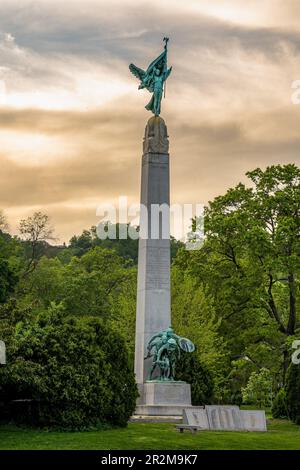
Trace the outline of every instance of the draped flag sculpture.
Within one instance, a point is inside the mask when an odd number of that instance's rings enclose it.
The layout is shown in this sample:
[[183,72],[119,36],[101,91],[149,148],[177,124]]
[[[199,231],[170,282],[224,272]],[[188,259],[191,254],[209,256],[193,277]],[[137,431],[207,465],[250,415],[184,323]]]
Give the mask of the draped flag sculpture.
[[153,94],[149,102],[145,107],[147,110],[152,111],[153,114],[157,116],[160,115],[161,109],[161,103],[162,97],[166,88],[166,81],[172,70],[171,66],[168,70],[167,63],[167,46],[169,38],[165,37],[164,40],[165,43],[164,50],[148,67],[146,71],[138,67],[131,63],[129,66],[129,68],[133,75],[135,75],[140,81],[139,89],[146,88],[149,92]]

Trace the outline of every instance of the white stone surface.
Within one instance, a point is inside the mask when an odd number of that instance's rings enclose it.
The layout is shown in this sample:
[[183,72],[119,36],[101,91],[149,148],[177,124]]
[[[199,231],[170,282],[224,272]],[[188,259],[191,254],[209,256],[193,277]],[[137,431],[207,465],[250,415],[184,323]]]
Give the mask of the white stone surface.
[[192,426],[196,426],[200,429],[207,430],[209,429],[209,424],[206,410],[202,407],[198,407],[194,406],[196,407],[185,408],[183,411],[183,418],[182,420],[183,424],[189,425]]
[[154,419],[156,416],[159,422],[163,416],[167,417],[167,416],[171,417],[170,422],[173,422],[175,417],[178,422],[180,422],[182,418],[182,414],[185,407],[184,405],[137,405],[133,418],[141,417],[141,416],[145,417],[148,416]]
[[[164,204],[169,206],[169,161],[167,132],[165,124],[162,118],[157,117],[149,120],[146,128],[144,146],[145,152],[142,159],[141,195],[141,203],[148,208],[147,217],[141,212],[140,233],[146,233],[146,225],[148,229],[148,239],[139,238],[137,297],[136,324],[135,357],[135,371],[137,384],[142,384],[147,380],[152,363],[151,359],[143,360],[147,353],[147,345],[151,337],[157,333],[171,326],[170,301],[170,250],[169,225],[168,223],[162,238],[161,226],[158,239],[151,239],[151,228],[153,220],[151,209],[152,204]],[[151,138],[151,145],[146,142]],[[138,402],[141,403],[141,396]],[[157,153],[152,153],[153,149]]]
[[189,384],[182,382],[146,382],[144,385],[138,385],[140,396],[140,400],[138,400],[136,410],[134,416],[156,416],[160,417],[165,416],[181,417],[184,408],[191,407],[191,390]]
[[210,429],[219,430],[243,430],[243,426],[241,420],[239,406],[223,405],[222,406],[216,405],[207,405],[205,408],[207,413],[209,424]]
[[263,410],[240,410],[241,420],[243,424],[244,429],[248,431],[266,432],[267,431],[266,420],[265,411]]
[[200,429],[227,431],[253,431],[260,432],[267,431],[265,411],[261,410],[240,410],[238,406],[230,405],[208,405],[204,407],[188,407],[183,410],[183,424],[191,426],[196,426]]
[[0,340],[0,364],[4,365],[5,363],[6,365],[6,347],[4,341]]
[[181,382],[148,382],[143,385],[143,400],[145,405],[174,405],[191,406],[191,389],[189,384]]

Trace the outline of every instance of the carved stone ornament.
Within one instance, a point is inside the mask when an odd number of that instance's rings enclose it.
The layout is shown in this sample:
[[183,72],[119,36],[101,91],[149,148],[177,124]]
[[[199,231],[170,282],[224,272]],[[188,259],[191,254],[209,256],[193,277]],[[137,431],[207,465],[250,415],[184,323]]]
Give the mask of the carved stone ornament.
[[169,143],[168,139],[167,128],[163,119],[159,116],[154,116],[148,120],[145,130],[145,135],[143,145],[143,153],[145,154],[149,153],[158,154],[168,154],[169,148]]

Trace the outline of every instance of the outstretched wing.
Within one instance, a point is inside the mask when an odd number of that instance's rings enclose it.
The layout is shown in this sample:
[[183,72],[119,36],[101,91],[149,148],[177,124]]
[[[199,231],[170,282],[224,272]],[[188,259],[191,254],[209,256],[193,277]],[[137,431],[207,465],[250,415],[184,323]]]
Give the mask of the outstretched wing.
[[132,74],[137,77],[141,82],[145,76],[146,72],[142,69],[138,67],[131,63],[129,66],[129,68]]

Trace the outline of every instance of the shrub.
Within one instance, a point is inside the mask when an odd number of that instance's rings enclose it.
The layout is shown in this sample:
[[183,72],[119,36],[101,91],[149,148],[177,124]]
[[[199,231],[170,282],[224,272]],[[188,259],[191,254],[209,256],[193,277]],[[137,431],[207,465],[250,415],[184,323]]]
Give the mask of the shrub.
[[296,424],[300,424],[300,366],[296,364],[291,363],[288,370],[285,388],[287,409],[290,419],[296,423]]
[[257,405],[261,408],[263,406],[269,406],[271,401],[272,379],[269,369],[263,368],[258,372],[252,372],[250,376],[248,381],[247,386],[241,389],[243,399],[243,403],[253,404]]
[[273,418],[288,418],[288,412],[287,410],[286,395],[285,391],[282,387],[278,393],[275,398],[272,407],[272,414]]
[[176,380],[182,380],[191,384],[192,404],[196,406],[210,404],[213,396],[214,386],[212,376],[207,367],[200,362],[195,353],[183,353],[178,363],[176,373]]
[[134,409],[137,395],[134,375],[129,364],[127,351],[124,342],[118,333],[108,328],[100,319],[92,317],[77,318],[64,316],[64,311],[59,307],[52,305],[48,312],[34,321],[18,324],[11,344],[8,348],[8,366],[1,370],[0,380],[2,401],[29,399],[38,404],[30,415],[14,416],[15,421],[24,421],[41,426],[52,426],[70,429],[80,429],[101,424],[107,424],[125,426]]
[[9,266],[9,264],[7,260],[0,257],[0,303],[4,303],[7,299],[8,298],[10,293],[13,292],[14,287],[17,281],[17,277],[16,276]]

